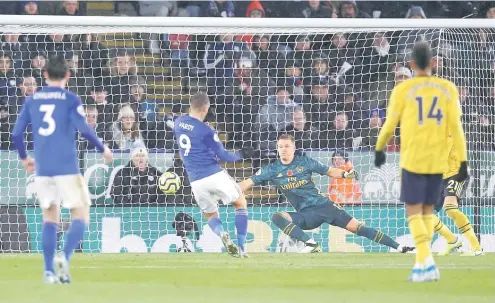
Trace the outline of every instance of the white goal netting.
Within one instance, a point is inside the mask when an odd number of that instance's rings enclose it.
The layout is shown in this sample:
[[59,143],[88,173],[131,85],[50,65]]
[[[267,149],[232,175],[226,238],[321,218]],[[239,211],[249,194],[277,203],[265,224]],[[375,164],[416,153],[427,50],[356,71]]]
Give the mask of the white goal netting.
[[[186,237],[190,249],[197,252],[218,252],[222,250],[221,241],[209,229],[196,204],[176,149],[171,129],[174,117],[188,112],[189,96],[199,91],[208,92],[213,104],[208,120],[217,131],[228,149],[255,148],[254,159],[224,166],[230,175],[240,180],[249,177],[260,167],[276,158],[276,138],[283,133],[294,134],[298,151],[334,167],[354,167],[360,174],[360,181],[332,180],[327,177],[316,177],[315,182],[322,192],[344,207],[359,220],[380,229],[402,243],[411,243],[403,208],[398,202],[399,186],[398,154],[401,145],[398,134],[388,143],[388,163],[379,170],[373,166],[373,148],[384,120],[389,94],[396,84],[413,76],[408,64],[412,45],[419,40],[431,41],[435,54],[435,74],[455,81],[460,90],[473,176],[463,207],[475,227],[485,251],[495,251],[494,170],[495,35],[491,29],[397,29],[389,28],[365,29],[311,28],[303,29],[265,28],[253,30],[242,26],[230,28],[187,27],[181,28],[92,26],[2,26],[0,60],[0,252],[36,252],[41,250],[41,209],[37,207],[32,175],[26,175],[13,149],[10,134],[25,98],[44,85],[42,71],[47,58],[53,54],[63,54],[72,67],[68,88],[79,95],[84,102],[88,121],[103,141],[114,150],[115,161],[109,166],[86,140],[78,141],[81,171],[89,185],[92,201],[90,226],[80,250],[87,253],[144,252],[173,252],[182,246],[182,236]],[[248,251],[293,251],[297,245],[285,237],[270,220],[272,213],[291,208],[270,184],[254,188],[248,194],[249,208]],[[383,251],[388,249],[334,227],[324,226],[310,232],[326,251],[366,252]],[[164,195],[156,186],[158,177],[165,171],[173,171],[182,177],[184,186],[176,195]],[[221,206],[220,215],[227,228],[235,238],[234,216],[231,208]],[[60,225],[60,236],[67,228],[69,215],[64,211]],[[184,214],[192,216],[196,224],[185,224],[175,218]],[[439,250],[446,242],[436,237],[432,249]],[[147,155],[132,153],[136,148],[146,146]],[[32,149],[31,135],[27,133],[28,148]],[[441,214],[447,224],[455,230],[454,224]]]

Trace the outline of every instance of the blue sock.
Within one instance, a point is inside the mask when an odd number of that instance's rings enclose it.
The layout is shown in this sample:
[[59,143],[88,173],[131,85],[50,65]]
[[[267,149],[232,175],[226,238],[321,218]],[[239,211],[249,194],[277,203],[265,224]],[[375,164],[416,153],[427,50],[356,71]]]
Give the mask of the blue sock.
[[84,220],[76,219],[72,221],[71,226],[66,237],[66,238],[63,250],[68,261],[70,258],[74,250],[78,247],[80,243],[83,238],[86,226]]
[[45,267],[45,271],[54,272],[54,256],[56,252],[57,239],[58,225],[57,223],[49,222],[43,222],[42,239],[42,244],[44,261]]
[[221,234],[224,230],[223,228],[221,219],[218,217],[213,217],[209,219],[208,224],[212,231],[219,236],[221,235]]
[[237,237],[238,245],[244,252],[244,248],[246,239],[248,223],[248,214],[247,209],[236,209],[235,214],[235,224],[237,232]]

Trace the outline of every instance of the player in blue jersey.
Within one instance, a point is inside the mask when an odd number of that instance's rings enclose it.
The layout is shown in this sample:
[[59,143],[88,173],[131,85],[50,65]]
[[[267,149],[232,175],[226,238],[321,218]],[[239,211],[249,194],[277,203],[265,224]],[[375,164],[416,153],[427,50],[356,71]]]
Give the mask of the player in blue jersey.
[[295,156],[295,145],[294,138],[289,135],[281,135],[278,141],[277,146],[280,159],[264,167],[255,175],[239,183],[240,188],[244,191],[255,185],[270,181],[279,189],[296,210],[295,212],[277,212],[272,215],[272,222],[290,237],[306,243],[301,253],[317,253],[322,251],[321,247],[315,240],[310,238],[303,230],[310,230],[318,227],[326,223],[345,229],[351,232],[392,248],[402,253],[411,252],[414,248],[400,245],[386,234],[374,228],[365,226],[363,223],[359,222],[338,205],[332,202],[318,191],[312,179],[313,173],[329,176],[333,178],[343,178],[352,179],[357,177],[354,170],[345,171],[337,168],[331,168],[311,158],[304,156]]
[[[73,252],[83,238],[86,227],[89,221],[89,212],[90,202],[88,189],[80,172],[76,146],[76,134],[77,130],[101,152],[107,162],[112,161],[112,153],[97,137],[93,130],[85,121],[85,113],[79,97],[64,88],[70,76],[69,67],[63,58],[53,57],[48,61],[44,75],[48,85],[26,99],[18,118],[12,134],[13,141],[23,165],[28,173],[36,172],[35,184],[39,203],[43,211],[43,221],[42,242],[44,262],[44,282],[49,284],[70,283],[69,262]],[[66,237],[63,250],[56,256],[57,235],[60,218],[60,204],[65,208],[70,209],[72,223]],[[24,139],[24,133],[28,124],[32,125],[34,146],[34,160],[27,155]]]
[[[215,130],[203,122],[208,112],[210,104],[209,97],[204,93],[197,93],[190,99],[190,115],[178,117],[175,121],[174,134],[180,150],[180,154],[191,185],[192,192],[203,214],[208,220],[208,225],[221,239],[229,254],[236,257],[247,257],[245,243],[248,223],[247,202],[235,180],[219,165],[218,160],[225,162],[234,162],[242,159],[242,155],[226,151]],[[231,240],[228,233],[224,231],[218,212],[218,199],[224,204],[232,204],[235,208],[235,224],[237,232],[238,247]]]

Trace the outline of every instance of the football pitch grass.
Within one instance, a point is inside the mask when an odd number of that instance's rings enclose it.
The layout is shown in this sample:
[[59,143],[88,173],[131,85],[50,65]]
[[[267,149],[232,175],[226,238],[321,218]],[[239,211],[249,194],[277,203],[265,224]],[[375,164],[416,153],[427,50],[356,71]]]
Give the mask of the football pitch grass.
[[456,254],[446,257],[436,257],[441,273],[441,280],[437,282],[411,284],[407,280],[413,261],[414,254],[403,255],[394,253],[383,254],[377,253],[355,254],[326,253],[315,255],[287,254],[252,254],[250,259],[236,259],[224,254],[192,254],[75,254],[71,265],[73,283],[69,285],[43,285],[42,280],[42,258],[40,254],[4,254],[0,256],[0,302],[12,303],[49,302],[89,303],[110,302],[126,303],[169,302],[204,302],[208,303],[235,302],[251,303],[258,302],[330,302],[334,303],[347,302],[441,303],[446,302],[495,302],[495,254],[488,254],[482,257],[461,257]]

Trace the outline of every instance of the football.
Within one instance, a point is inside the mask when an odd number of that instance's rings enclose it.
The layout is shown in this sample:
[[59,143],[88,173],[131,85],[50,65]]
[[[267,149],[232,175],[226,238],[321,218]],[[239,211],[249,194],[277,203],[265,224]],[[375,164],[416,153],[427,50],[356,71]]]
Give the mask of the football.
[[174,194],[179,190],[181,186],[181,182],[180,178],[176,173],[170,172],[164,172],[160,177],[158,181],[158,185],[161,190],[166,194]]

